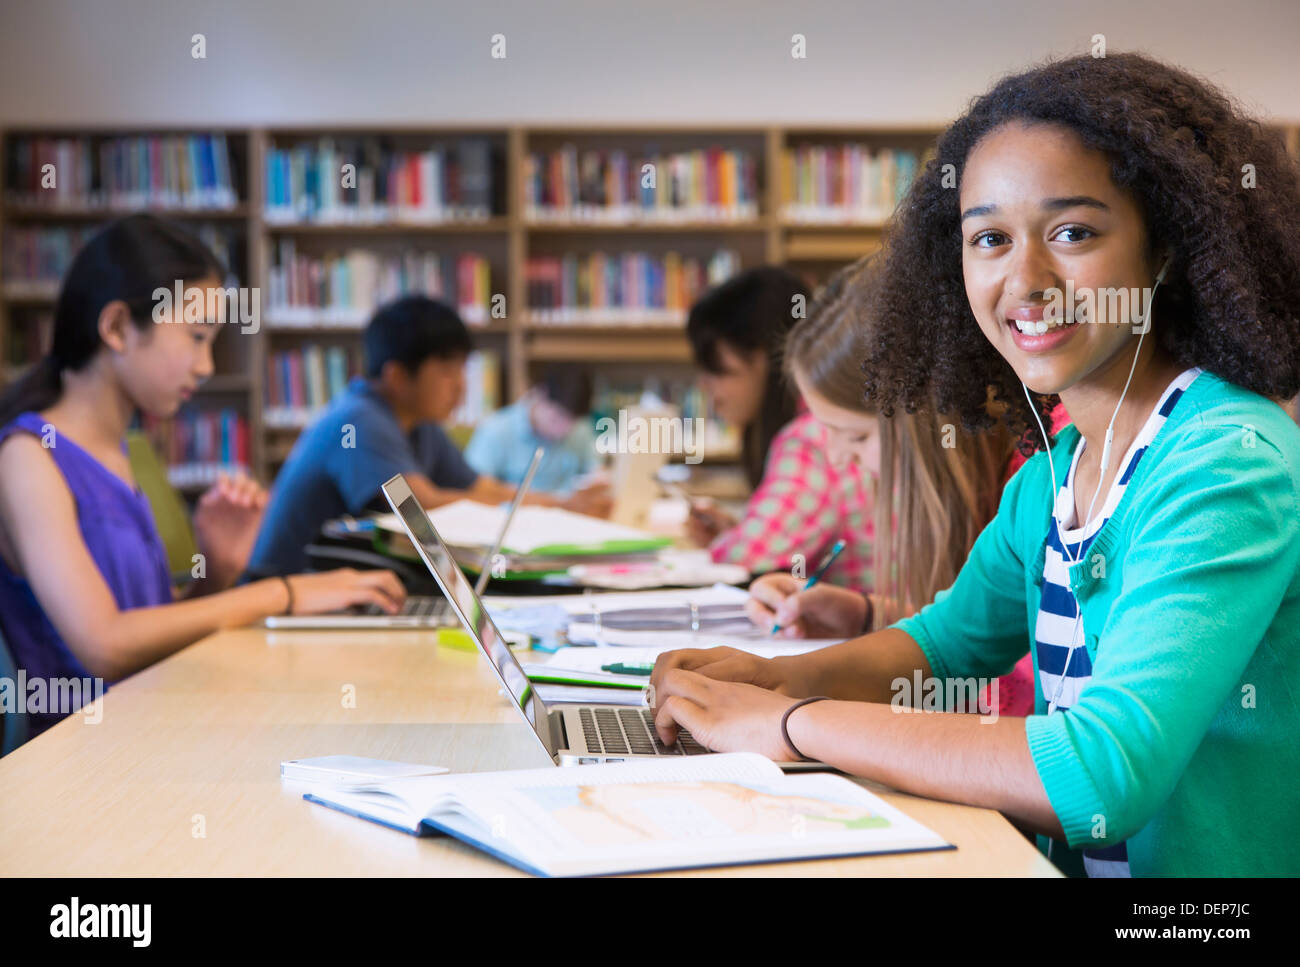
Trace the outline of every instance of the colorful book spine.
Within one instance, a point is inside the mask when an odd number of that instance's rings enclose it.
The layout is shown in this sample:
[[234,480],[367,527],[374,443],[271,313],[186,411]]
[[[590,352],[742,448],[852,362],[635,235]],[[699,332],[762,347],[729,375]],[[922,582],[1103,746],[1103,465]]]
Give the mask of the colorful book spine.
[[780,180],[783,201],[782,216],[791,221],[814,223],[822,222],[878,224],[887,220],[906,193],[916,175],[921,158],[914,152],[898,149],[876,149],[860,144],[821,145],[809,144],[785,149],[782,156]]
[[726,280],[740,269],[739,254],[729,249],[719,249],[707,259],[682,256],[674,252],[655,254],[640,252],[607,253],[602,251],[529,258],[525,270],[527,295],[531,321],[536,324],[683,324],[691,304],[708,288]]
[[756,218],[759,211],[758,164],[753,152],[732,148],[714,147],[683,152],[634,154],[622,150],[580,149],[570,144],[553,151],[531,153],[525,161],[525,215],[535,221],[631,222],[646,221],[732,221]]
[[489,218],[496,208],[497,154],[491,141],[475,137],[421,151],[395,150],[376,138],[321,139],[268,149],[265,162],[266,218],[271,222],[362,223],[401,221],[428,223]]
[[6,191],[18,204],[123,209],[150,207],[198,209],[224,209],[234,207],[240,199],[233,179],[229,148],[224,133],[198,133],[110,137],[16,137],[9,143],[6,162]]
[[448,421],[452,426],[475,426],[487,415],[498,409],[501,403],[501,367],[499,354],[489,350],[476,350],[469,355],[466,364],[466,386],[465,395],[460,405]]
[[270,326],[336,325],[355,329],[364,325],[376,307],[401,295],[423,293],[451,304],[469,326],[489,323],[492,297],[492,272],[487,257],[474,253],[449,254],[409,251],[396,256],[355,248],[342,255],[328,255],[323,258],[298,254],[294,240],[282,239],[277,250],[277,260],[268,273],[267,313]]
[[142,425],[160,456],[168,466],[168,477],[173,485],[179,487],[206,486],[216,481],[218,474],[247,473],[251,463],[248,425],[242,414],[232,408],[206,409],[186,407],[174,418],[166,420],[145,418]]
[[267,354],[266,367],[264,420],[269,427],[303,427],[345,389],[349,380],[361,372],[360,348],[309,344],[290,350]]
[[[3,235],[3,277],[6,295],[22,294],[29,289],[38,294],[51,294],[51,289],[55,290],[82,245],[102,227],[91,224],[79,227],[65,226],[6,226]],[[236,248],[230,229],[210,224],[202,224],[196,228],[196,234],[213,252],[222,264],[230,269],[232,253]]]

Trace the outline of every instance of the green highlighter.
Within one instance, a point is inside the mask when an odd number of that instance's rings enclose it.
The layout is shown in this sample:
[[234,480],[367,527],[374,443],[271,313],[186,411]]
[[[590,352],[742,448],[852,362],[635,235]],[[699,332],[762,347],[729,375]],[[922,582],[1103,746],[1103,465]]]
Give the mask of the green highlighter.
[[617,662],[600,666],[602,671],[619,674],[649,676],[653,671],[654,665],[642,663],[627,663]]

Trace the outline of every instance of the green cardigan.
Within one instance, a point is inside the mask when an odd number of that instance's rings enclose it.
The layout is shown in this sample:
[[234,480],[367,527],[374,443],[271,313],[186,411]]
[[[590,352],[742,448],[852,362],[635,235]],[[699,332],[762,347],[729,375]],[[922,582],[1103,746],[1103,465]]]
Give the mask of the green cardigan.
[[[1048,716],[1041,690],[1025,727],[1031,757],[1072,850],[1057,844],[1052,857],[1068,872],[1083,872],[1078,850],[1125,842],[1133,876],[1228,876],[1300,874],[1300,429],[1280,406],[1204,371],[1180,399],[1139,463],[1117,507],[1069,578],[1083,615],[1084,642],[1093,666],[1093,676],[1074,707]],[[952,587],[916,615],[894,624],[917,641],[938,679],[1005,675],[1033,644],[1053,494],[1061,485],[1080,435],[1072,424],[1059,434],[1052,452],[1058,479],[1052,485],[1046,453],[1033,456],[1006,486],[997,515],[980,536]]]

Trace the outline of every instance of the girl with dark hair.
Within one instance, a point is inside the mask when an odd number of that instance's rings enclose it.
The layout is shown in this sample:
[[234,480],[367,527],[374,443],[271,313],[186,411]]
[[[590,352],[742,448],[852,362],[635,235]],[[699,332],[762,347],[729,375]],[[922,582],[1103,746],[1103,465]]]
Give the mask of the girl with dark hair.
[[[655,669],[659,732],[671,741],[679,724],[712,750],[759,750],[781,760],[806,755],[916,794],[994,808],[1040,835],[1040,846],[1063,870],[1091,875],[1283,875],[1300,873],[1295,780],[1300,755],[1300,430],[1278,403],[1300,391],[1300,180],[1281,143],[1204,81],[1142,55],[1067,58],[1002,80],[950,128],[899,211],[871,313],[878,330],[866,358],[867,394],[883,415],[931,404],[975,428],[1002,421],[1018,436],[1060,399],[1073,421],[1015,475],[951,588],[930,606],[882,631],[804,656],[767,661],[733,650],[670,652]],[[960,703],[963,685],[1005,673],[1028,651],[1038,685],[1034,714],[1023,718],[897,713]],[[1118,312],[1120,290],[1139,293],[1136,311]],[[930,682],[929,703],[909,691],[915,681]]]
[[699,544],[708,546],[714,561],[739,564],[756,573],[793,569],[798,573],[811,573],[824,553],[842,536],[847,546],[824,577],[832,585],[864,586],[869,583],[871,519],[867,484],[854,467],[836,469],[826,457],[821,428],[798,399],[782,373],[782,354],[791,326],[808,315],[809,290],[797,276],[781,267],[767,266],[745,271],[705,294],[691,309],[687,330],[701,374],[700,381],[718,416],[743,430],[742,463],[753,491],[741,520],[735,520],[713,504],[693,504],[687,532]]
[[[0,629],[28,681],[45,680],[48,695],[56,679],[120,679],[213,632],[282,612],[315,613],[369,602],[396,611],[405,593],[392,573],[340,571],[263,581],[224,591],[237,573],[211,574],[193,587],[193,599],[174,603],[166,556],[147,502],[132,476],[123,439],[136,412],[169,418],[212,371],[211,344],[217,333],[217,320],[186,321],[183,315],[191,305],[216,306],[222,267],[203,244],[183,230],[151,215],[134,215],[106,226],[76,255],[63,282],[56,307],[51,353],[0,398]],[[217,500],[245,506],[260,499],[260,487],[225,483]],[[33,732],[39,732],[71,709],[47,709],[31,716]],[[180,283],[185,304],[170,306],[156,294]]]
[[[864,397],[861,363],[874,328],[865,306],[876,284],[877,262],[870,256],[841,270],[816,294],[806,319],[790,330],[784,354],[784,373],[822,429],[824,449],[831,464],[841,470],[853,463],[873,483],[872,576],[867,586],[841,587],[821,582],[809,588],[786,572],[772,572],[752,582],[746,610],[754,623],[765,630],[778,623],[784,636],[841,639],[878,629],[916,612],[952,584],[980,532],[995,515],[1003,483],[1024,461],[1002,428],[978,434],[959,430],[954,423],[926,408],[884,417]],[[999,678],[992,697],[1002,714],[1027,714],[1033,706],[1032,669],[1024,658],[1009,675]]]

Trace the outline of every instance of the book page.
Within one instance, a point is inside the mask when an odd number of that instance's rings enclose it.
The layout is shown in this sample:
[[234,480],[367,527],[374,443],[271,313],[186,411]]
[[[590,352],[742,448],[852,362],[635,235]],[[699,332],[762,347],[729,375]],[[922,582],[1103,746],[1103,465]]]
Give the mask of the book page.
[[490,841],[483,848],[517,857],[526,865],[552,875],[580,875],[913,850],[947,848],[947,841],[844,777],[826,774],[754,778],[747,775],[691,781],[586,782],[586,769],[579,769],[579,783],[534,784],[522,776],[509,787],[468,789],[463,802],[476,817],[489,816]]
[[467,803],[466,796],[473,790],[487,787],[489,800],[503,789],[521,785],[530,787],[553,786],[598,785],[608,783],[673,782],[685,780],[780,777],[780,769],[765,757],[751,753],[730,753],[644,760],[563,768],[553,766],[539,769],[413,777],[383,781],[312,786],[309,793],[326,802],[337,803],[364,814],[394,822],[399,815],[407,827],[414,828],[420,818],[453,801]]

